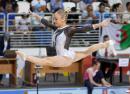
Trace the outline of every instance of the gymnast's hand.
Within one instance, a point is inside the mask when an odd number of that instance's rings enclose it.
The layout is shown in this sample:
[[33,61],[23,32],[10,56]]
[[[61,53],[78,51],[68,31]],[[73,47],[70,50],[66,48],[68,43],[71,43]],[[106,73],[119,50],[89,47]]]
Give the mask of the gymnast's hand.
[[35,13],[30,10],[29,9],[29,14],[34,17],[36,17],[36,19],[41,20],[42,18],[42,17]]
[[97,24],[93,24],[93,28],[96,29],[96,28],[105,27],[109,25],[111,20],[112,19],[108,19],[104,20],[101,22]]
[[105,27],[109,25],[111,20],[112,19],[107,19],[105,20],[104,20],[100,23],[99,24],[101,27]]

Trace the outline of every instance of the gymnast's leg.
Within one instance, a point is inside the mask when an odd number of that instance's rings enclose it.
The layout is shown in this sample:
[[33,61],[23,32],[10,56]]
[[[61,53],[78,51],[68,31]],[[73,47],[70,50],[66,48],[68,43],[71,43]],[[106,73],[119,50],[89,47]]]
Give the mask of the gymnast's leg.
[[100,49],[109,47],[110,46],[112,41],[107,41],[103,43],[98,43],[93,45],[89,47],[86,47],[88,48],[84,51],[80,52],[76,52],[76,55],[74,61],[75,62],[84,58],[89,55],[90,55],[94,52]]
[[38,65],[46,66],[59,67],[63,67],[70,66],[73,62],[74,61],[70,58],[63,56],[56,56],[48,57],[40,58],[32,56],[28,56],[24,53],[20,51],[16,51],[16,54],[19,55],[25,60]]
[[65,67],[71,65],[72,63],[82,59],[89,55],[93,52],[102,48],[107,48],[109,45],[109,41],[108,41],[104,43],[101,43],[95,44],[89,47],[88,48],[88,49],[82,52],[76,52],[76,55],[74,60],[68,57],[62,56],[56,56],[48,57],[40,58],[32,56],[28,56],[24,53],[20,51],[16,51],[16,54],[21,56],[23,59],[32,63],[34,63],[40,65],[46,66],[59,67]]

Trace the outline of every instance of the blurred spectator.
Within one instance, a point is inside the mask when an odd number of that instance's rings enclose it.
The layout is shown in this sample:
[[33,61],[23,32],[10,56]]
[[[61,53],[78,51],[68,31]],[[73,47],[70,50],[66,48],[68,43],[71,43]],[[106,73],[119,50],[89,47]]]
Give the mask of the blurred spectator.
[[[113,75],[116,68],[116,62],[114,63],[115,62],[112,63],[108,61],[102,61],[101,64],[101,69],[105,78],[109,78],[111,81],[112,83],[112,79],[110,79],[114,76]],[[112,57],[117,56],[116,50],[115,50],[114,46],[110,46],[110,47],[103,49],[98,50],[97,57],[101,58],[100,57],[102,58],[103,57]],[[110,40],[109,36],[108,35],[104,35],[103,38],[103,42]]]
[[0,17],[0,31],[3,31],[4,23],[4,10],[2,6],[0,6],[0,14],[1,12]]
[[53,12],[57,9],[60,8],[64,9],[63,2],[63,0],[51,0],[50,3],[51,8],[51,12]]
[[111,10],[112,14],[111,16],[113,20],[115,20],[116,23],[122,23],[123,14],[120,12],[123,12],[123,7],[121,3],[117,3],[113,5],[112,8],[112,12]]
[[[0,49],[0,56],[4,56],[4,51],[8,49],[10,49],[10,40],[9,35],[5,33],[3,36],[0,36],[0,44],[1,42]],[[3,74],[0,74],[0,86],[1,86],[5,85],[2,83]]]
[[109,0],[96,0],[99,2],[104,3],[106,7],[110,7],[109,2]]
[[[8,16],[8,13],[14,13],[13,8],[12,10],[12,5],[11,4],[7,4],[6,7],[5,11],[6,21],[6,25],[8,29],[8,31],[15,31],[14,24],[15,26],[15,16],[16,15],[12,14]],[[8,20],[7,21],[7,19],[8,19]]]
[[121,3],[117,3],[113,5],[112,8],[112,12],[118,12],[116,13],[120,12],[123,12],[123,5]]
[[17,22],[18,24],[17,31],[23,31],[23,34],[25,32],[26,34],[26,32],[31,30],[30,25],[31,21],[29,17],[29,15],[24,14],[20,17],[22,18]]
[[81,12],[84,12],[82,11],[86,10],[87,4],[82,1],[81,1],[77,3],[79,4],[78,5]]
[[117,3],[122,3],[128,0],[108,0],[110,6],[112,6]]
[[0,5],[0,13],[3,13],[4,11],[3,7]]
[[126,23],[130,23],[130,2],[127,2],[126,5],[126,10],[124,16],[123,14],[123,18]]
[[[79,15],[80,14],[75,14],[77,11],[76,7],[72,7],[70,13],[69,15],[68,13],[68,19],[67,23],[71,24],[72,25],[76,25],[78,23]],[[71,13],[72,13],[72,14],[71,15]]]
[[11,4],[7,4],[5,9],[6,11],[6,13],[12,13],[13,12],[12,5]]
[[[92,5],[89,5],[87,6],[85,11],[83,11],[82,16],[83,22],[91,24],[95,22],[93,21],[98,18],[94,15],[94,14]],[[85,21],[84,22],[84,20],[85,20]]]
[[0,56],[4,56],[4,52],[5,50],[10,49],[10,38],[9,34],[5,33],[4,35],[0,37],[0,44],[1,42],[0,49]]
[[46,9],[46,1],[44,0],[32,0],[31,5],[33,12],[40,13],[44,12]]
[[101,19],[101,21],[105,19],[110,17],[110,15],[109,11],[105,11],[106,6],[105,5],[104,3],[100,3],[99,6],[99,11],[95,11],[95,15],[96,17]]
[[6,9],[6,6],[9,4],[13,5],[12,6],[12,8],[14,11],[17,6],[17,1],[15,0],[0,0],[1,3],[4,9]]
[[[44,13],[46,10],[47,9],[46,2],[45,0],[32,0],[31,5],[33,12],[38,13],[40,16],[44,16]],[[32,20],[32,26],[33,26],[32,30],[35,31],[39,31],[43,30],[43,27],[40,26],[39,28],[40,22],[41,21],[35,20],[37,19],[33,17]]]
[[126,5],[127,12],[130,12],[130,2],[127,2]]
[[86,94],[94,94],[92,93],[93,87],[99,87],[103,86],[110,87],[111,85],[111,84],[107,82],[104,78],[103,72],[100,70],[100,62],[99,61],[95,59],[96,60],[92,60],[92,66],[86,69],[85,73],[84,74],[84,86],[88,87],[87,88],[88,93]]
[[18,4],[16,3],[14,8],[13,9],[14,12],[17,13],[18,13],[19,9]]

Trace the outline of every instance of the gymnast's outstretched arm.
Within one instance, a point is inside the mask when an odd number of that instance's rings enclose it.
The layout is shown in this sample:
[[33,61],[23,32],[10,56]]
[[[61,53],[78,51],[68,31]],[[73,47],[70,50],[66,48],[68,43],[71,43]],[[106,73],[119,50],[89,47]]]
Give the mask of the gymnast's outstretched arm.
[[41,21],[41,23],[48,27],[49,27],[55,30],[56,29],[58,28],[54,25],[55,24],[50,23],[45,19],[37,14],[30,11],[29,10],[30,15],[31,15],[37,19],[37,20]]
[[88,24],[84,25],[81,27],[72,27],[70,31],[71,31],[70,34],[71,35],[72,35],[77,32],[79,31],[80,32],[84,32],[96,29],[101,27],[105,27],[110,23],[110,19],[107,19],[99,23],[95,24]]

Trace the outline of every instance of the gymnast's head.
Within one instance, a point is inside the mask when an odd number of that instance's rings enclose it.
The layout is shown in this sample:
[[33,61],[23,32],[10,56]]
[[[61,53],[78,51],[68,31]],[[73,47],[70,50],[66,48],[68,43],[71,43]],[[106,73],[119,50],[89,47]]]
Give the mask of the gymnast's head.
[[59,8],[60,9],[56,9],[54,13],[54,23],[58,28],[62,27],[66,25],[67,18],[67,14],[63,9]]

